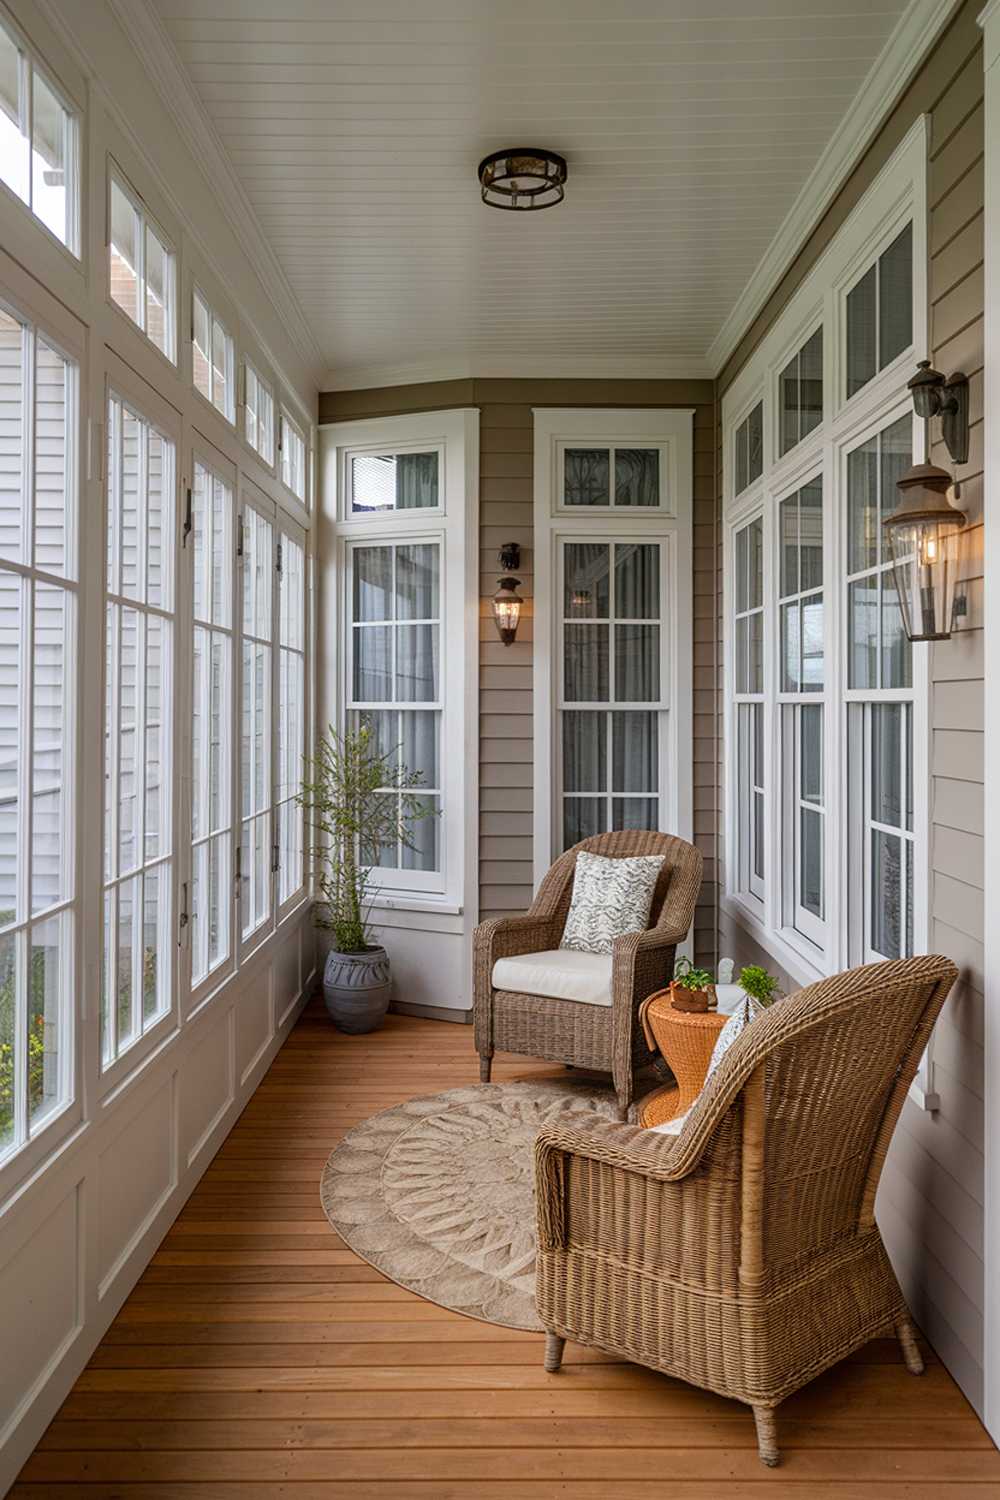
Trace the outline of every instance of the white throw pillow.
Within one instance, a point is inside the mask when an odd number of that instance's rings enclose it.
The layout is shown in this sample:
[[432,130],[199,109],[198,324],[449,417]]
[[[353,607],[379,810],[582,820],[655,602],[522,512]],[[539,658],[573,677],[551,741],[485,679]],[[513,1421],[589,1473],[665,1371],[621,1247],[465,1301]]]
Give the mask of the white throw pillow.
[[572,898],[559,948],[599,954],[611,954],[614,939],[626,933],[646,930],[655,887],[663,862],[663,856],[612,858],[581,852],[576,858]]

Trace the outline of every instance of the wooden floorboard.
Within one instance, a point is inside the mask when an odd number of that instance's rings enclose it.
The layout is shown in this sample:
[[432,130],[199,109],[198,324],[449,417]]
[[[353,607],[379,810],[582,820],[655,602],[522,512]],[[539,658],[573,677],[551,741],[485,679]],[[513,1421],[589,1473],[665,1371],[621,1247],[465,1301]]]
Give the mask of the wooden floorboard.
[[[768,1472],[758,1462],[752,1417],[744,1407],[590,1350],[569,1346],[561,1374],[543,1373],[540,1337],[463,1318],[399,1288],[353,1254],[328,1225],[318,1202],[318,1181],[329,1150],[356,1122],[393,1103],[478,1079],[470,1028],[394,1016],[371,1037],[342,1037],[314,1004],[300,1021],[10,1492],[21,1500],[502,1500],[618,1500],[623,1494],[677,1500],[756,1500],[777,1485],[786,1500],[981,1500],[1000,1495],[1000,1457],[954,1381],[929,1351],[925,1377],[909,1377],[892,1341],[876,1341],[787,1401],[779,1413],[783,1465]],[[499,1057],[495,1079],[551,1074],[547,1065]]]

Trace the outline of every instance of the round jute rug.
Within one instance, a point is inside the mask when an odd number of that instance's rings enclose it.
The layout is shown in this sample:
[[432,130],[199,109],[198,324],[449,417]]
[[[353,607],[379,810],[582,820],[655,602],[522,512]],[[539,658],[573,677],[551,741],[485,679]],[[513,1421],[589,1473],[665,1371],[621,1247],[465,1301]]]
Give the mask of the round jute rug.
[[614,1095],[593,1081],[568,1079],[466,1086],[408,1102],[369,1118],[351,1131],[330,1155],[321,1180],[321,1203],[331,1223],[349,1247],[393,1281],[442,1306],[495,1324],[533,1331],[541,1329],[534,1302],[535,1223],[533,1146],[542,1124],[585,1110],[614,1119]]

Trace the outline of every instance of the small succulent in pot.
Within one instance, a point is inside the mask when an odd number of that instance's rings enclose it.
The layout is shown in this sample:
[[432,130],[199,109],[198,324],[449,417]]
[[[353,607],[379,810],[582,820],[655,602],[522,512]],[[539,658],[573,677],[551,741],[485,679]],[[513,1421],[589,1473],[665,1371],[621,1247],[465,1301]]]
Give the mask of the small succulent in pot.
[[378,889],[371,877],[384,849],[415,849],[414,828],[420,819],[438,815],[429,798],[421,792],[422,776],[402,765],[398,746],[380,745],[376,725],[363,714],[357,724],[338,732],[332,725],[319,737],[315,756],[307,760],[307,776],[298,799],[305,811],[313,836],[310,852],[316,860],[317,882],[321,896],[314,921],[334,935],[324,972],[324,996],[328,1011],[340,1030],[356,1034],[376,1029],[384,1018],[391,995],[391,975],[387,950],[373,941],[368,918]]
[[672,1008],[687,1013],[703,1013],[714,1007],[715,1001],[713,976],[709,970],[694,966],[686,956],[682,956],[677,960],[673,980],[670,987]]
[[777,978],[760,965],[748,965],[741,969],[737,982],[746,994],[763,1006],[768,1006],[780,997]]

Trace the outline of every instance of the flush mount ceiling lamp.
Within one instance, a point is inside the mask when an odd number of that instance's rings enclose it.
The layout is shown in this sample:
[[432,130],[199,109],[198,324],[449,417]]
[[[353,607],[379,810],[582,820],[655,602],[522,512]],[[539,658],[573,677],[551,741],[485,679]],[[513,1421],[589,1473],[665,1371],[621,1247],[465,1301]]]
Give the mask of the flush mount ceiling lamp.
[[539,148],[507,148],[490,154],[480,162],[478,169],[482,201],[488,205],[507,210],[528,211],[552,206],[562,201],[567,174],[566,159],[553,152]]

